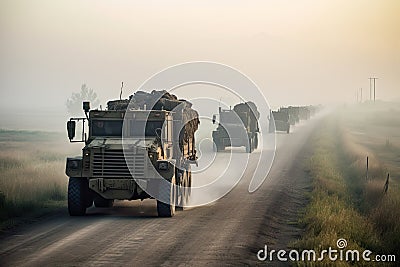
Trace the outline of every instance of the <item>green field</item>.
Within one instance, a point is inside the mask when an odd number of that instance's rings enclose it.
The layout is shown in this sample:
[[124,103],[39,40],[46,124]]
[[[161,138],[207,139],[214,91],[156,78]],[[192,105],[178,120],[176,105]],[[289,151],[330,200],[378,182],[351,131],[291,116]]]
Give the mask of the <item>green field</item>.
[[[310,202],[301,221],[306,231],[303,237],[293,245],[305,249],[314,249],[318,251],[329,246],[336,247],[336,241],[340,238],[345,238],[348,243],[347,249],[371,250],[376,254],[395,255],[399,258],[400,238],[400,168],[400,109],[395,108],[399,105],[381,103],[374,105],[370,103],[356,106],[342,108],[322,121],[318,131],[313,135],[314,149],[313,155],[309,162],[307,170],[313,179],[313,189],[310,195]],[[388,172],[390,175],[389,186],[386,194],[384,189]],[[367,180],[366,173],[366,156],[369,156],[369,171]],[[351,264],[342,262],[343,267]],[[364,265],[361,262],[355,265]]]
[[20,218],[26,218],[32,216],[36,216],[62,206],[66,206],[67,178],[64,173],[65,167],[65,159],[68,154],[76,155],[77,148],[69,145],[64,134],[56,133],[33,131],[0,130],[0,147],[1,151],[0,158],[0,218],[1,228],[11,225]]

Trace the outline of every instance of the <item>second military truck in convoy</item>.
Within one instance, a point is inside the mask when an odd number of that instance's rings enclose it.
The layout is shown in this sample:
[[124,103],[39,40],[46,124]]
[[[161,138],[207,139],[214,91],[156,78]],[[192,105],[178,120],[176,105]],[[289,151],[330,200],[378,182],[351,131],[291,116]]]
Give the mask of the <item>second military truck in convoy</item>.
[[97,207],[109,207],[113,205],[114,200],[130,200],[152,198],[156,198],[158,215],[162,217],[170,217],[174,215],[176,207],[183,207],[189,199],[192,178],[190,165],[197,162],[194,134],[198,127],[199,121],[197,112],[191,108],[191,103],[184,100],[178,100],[176,96],[163,91],[153,91],[149,93],[138,91],[129,99],[110,101],[106,110],[91,110],[88,102],[83,103],[86,118],[71,118],[67,123],[68,136],[71,142],[75,142],[75,128],[78,121],[88,126],[88,136],[83,126],[81,141],[85,143],[81,156],[66,159],[66,173],[69,178],[68,191],[68,206],[69,214],[73,216],[80,216],[86,214],[86,209],[94,204]]
[[[258,147],[258,134],[259,130],[258,121],[260,115],[255,104],[249,101],[249,102],[242,103],[235,105],[233,109],[225,109],[219,108],[219,114],[218,127],[212,134],[215,150],[219,152],[224,150],[228,147],[239,147],[243,146],[246,147],[246,152],[250,153]],[[213,123],[216,123],[217,119],[217,115],[213,115]]]

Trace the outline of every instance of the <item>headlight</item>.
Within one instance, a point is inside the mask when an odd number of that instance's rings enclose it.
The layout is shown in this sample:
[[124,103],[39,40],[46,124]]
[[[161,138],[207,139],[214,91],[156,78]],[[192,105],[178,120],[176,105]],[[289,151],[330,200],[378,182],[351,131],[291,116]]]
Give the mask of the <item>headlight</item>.
[[78,169],[79,165],[79,162],[77,161],[68,161],[68,168],[71,169]]
[[168,170],[168,162],[164,161],[162,161],[158,163],[158,169],[161,170]]

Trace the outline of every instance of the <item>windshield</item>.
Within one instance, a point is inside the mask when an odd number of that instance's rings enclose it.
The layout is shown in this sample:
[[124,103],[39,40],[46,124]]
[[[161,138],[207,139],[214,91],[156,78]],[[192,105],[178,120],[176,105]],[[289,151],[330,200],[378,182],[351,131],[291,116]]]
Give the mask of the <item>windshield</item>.
[[[122,137],[123,120],[93,120],[91,124],[91,136],[117,136]],[[149,121],[133,120],[131,124],[130,131],[130,136],[142,136],[144,131],[145,136],[157,136],[157,129],[159,129],[158,135],[161,135],[161,130],[163,126],[163,121]]]
[[163,124],[163,121],[147,121],[133,120],[131,124],[130,135],[133,136],[143,136],[143,130],[146,137],[147,136],[157,136],[156,130],[159,129],[158,135],[160,135]]
[[92,130],[91,135],[94,136],[122,136],[122,127],[123,121],[121,120],[93,120],[92,123]]
[[224,124],[241,124],[241,122],[237,114],[233,111],[225,111],[220,113],[220,122]]

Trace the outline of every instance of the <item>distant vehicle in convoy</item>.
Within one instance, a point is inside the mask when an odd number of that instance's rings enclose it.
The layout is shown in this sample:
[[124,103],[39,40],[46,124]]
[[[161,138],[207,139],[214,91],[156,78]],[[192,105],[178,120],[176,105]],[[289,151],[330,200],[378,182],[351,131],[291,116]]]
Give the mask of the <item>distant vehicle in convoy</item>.
[[[225,150],[228,147],[245,147],[247,153],[252,153],[258,146],[258,134],[259,130],[258,121],[260,115],[255,104],[249,101],[249,102],[242,103],[235,105],[233,109],[222,109],[220,106],[218,117],[219,117],[217,129],[212,134],[215,149],[217,152]],[[217,114],[213,116],[213,123],[217,123]]]
[[289,110],[290,118],[292,118],[292,123],[290,124],[294,125],[295,125],[295,124],[300,122],[300,115],[299,117],[300,111],[299,113],[300,108],[298,107],[293,106],[289,106],[288,108]]
[[300,107],[299,108],[299,119],[302,120],[306,120],[310,119],[311,115],[311,111],[310,106],[302,106]]
[[290,125],[295,125],[299,120],[298,116],[297,115],[291,107],[282,107],[277,111],[287,113],[289,117],[289,121]]
[[289,134],[290,132],[290,115],[287,111],[279,110],[277,111],[272,111],[270,115],[269,126],[269,132],[280,131],[281,131],[285,132]]
[[[69,178],[68,191],[68,211],[71,216],[81,216],[86,213],[86,209],[94,204],[97,207],[112,207],[114,200],[129,200],[153,198],[148,192],[155,192],[166,199],[157,199],[157,211],[159,217],[170,217],[174,215],[176,207],[183,207],[189,199],[192,181],[191,164],[195,164],[197,160],[194,135],[199,123],[198,115],[190,103],[164,91],[154,91],[150,93],[139,91],[128,99],[109,101],[107,110],[90,110],[90,102],[84,102],[83,107],[86,118],[72,118],[67,122],[68,138],[72,142],[85,142],[81,156],[66,159],[66,173]],[[74,141],[76,122],[83,122],[82,140]],[[88,136],[84,128],[86,120],[88,127]],[[124,132],[128,138],[122,139]]]
[[282,107],[278,109],[280,110],[275,111],[271,111],[269,118],[269,132],[272,133],[276,131],[282,131],[290,133],[290,128],[301,120],[307,120],[314,116],[317,110],[321,109],[321,106],[315,106],[309,105],[311,106],[296,106]]

